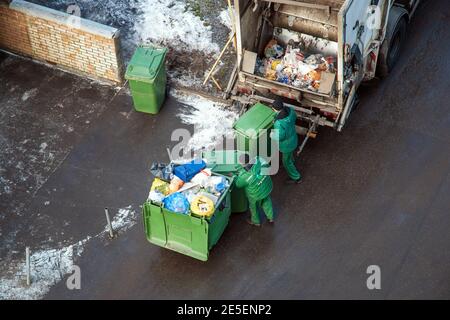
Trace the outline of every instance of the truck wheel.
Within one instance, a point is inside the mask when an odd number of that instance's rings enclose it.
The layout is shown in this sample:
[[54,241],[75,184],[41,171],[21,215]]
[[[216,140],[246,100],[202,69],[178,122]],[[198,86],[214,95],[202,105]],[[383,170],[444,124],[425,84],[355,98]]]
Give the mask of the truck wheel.
[[405,10],[400,8],[397,11],[397,6],[392,9],[390,20],[388,24],[387,29],[386,38],[382,45],[378,62],[377,72],[380,77],[386,77],[393,69],[398,61],[401,51],[401,49],[407,34],[407,15],[401,11]]

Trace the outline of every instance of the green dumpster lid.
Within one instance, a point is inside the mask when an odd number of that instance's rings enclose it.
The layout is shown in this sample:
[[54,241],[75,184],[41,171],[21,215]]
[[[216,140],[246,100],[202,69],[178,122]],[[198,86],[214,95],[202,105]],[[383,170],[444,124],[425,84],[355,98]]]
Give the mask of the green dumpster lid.
[[239,156],[245,152],[234,150],[216,150],[212,151],[204,151],[202,157],[207,161],[207,167],[211,169],[213,172],[220,173],[236,173],[242,167],[239,161]]
[[128,66],[125,76],[126,79],[131,80],[138,80],[146,82],[151,82],[154,80],[158,73],[165,60],[165,56],[168,50],[164,48],[156,48],[149,46],[139,46],[136,50]]
[[262,129],[268,129],[272,127],[276,114],[276,112],[269,107],[260,103],[257,103],[243,115],[242,115],[234,125],[235,132],[236,131],[246,135],[247,130],[254,129],[259,135],[258,131]]

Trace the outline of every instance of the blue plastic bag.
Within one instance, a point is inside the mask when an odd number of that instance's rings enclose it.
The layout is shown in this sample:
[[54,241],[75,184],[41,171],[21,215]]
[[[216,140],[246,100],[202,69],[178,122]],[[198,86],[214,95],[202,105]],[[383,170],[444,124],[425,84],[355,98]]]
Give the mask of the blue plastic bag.
[[209,179],[206,189],[207,191],[213,194],[221,194],[229,185],[228,181],[223,177],[219,176],[214,176]]
[[194,176],[202,170],[206,168],[206,163],[202,160],[192,160],[192,161],[186,164],[181,165],[174,168],[173,173],[183,181],[185,182],[185,183],[190,181]]
[[165,208],[169,210],[177,213],[188,214],[190,206],[190,205],[187,199],[182,193],[176,192],[164,198],[163,203]]

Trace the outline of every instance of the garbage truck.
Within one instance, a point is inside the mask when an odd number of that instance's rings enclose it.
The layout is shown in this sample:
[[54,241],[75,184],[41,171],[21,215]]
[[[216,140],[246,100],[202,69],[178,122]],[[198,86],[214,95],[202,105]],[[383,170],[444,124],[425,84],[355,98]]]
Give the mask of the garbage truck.
[[236,39],[237,62],[229,82],[226,96],[245,105],[251,105],[257,102],[269,103],[277,96],[282,97],[287,105],[292,106],[298,114],[298,133],[313,137],[320,126],[330,127],[340,132],[344,127],[349,116],[358,101],[357,92],[362,82],[370,80],[376,77],[383,78],[393,69],[399,57],[401,45],[406,36],[408,23],[418,7],[420,0],[276,0],[270,1],[258,0],[234,0],[234,24]]

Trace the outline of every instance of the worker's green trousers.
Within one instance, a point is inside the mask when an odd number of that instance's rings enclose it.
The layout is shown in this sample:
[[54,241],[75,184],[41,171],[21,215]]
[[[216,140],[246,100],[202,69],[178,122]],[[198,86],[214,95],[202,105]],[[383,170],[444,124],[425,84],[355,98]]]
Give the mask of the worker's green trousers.
[[251,218],[252,222],[256,224],[260,224],[261,223],[258,211],[258,207],[262,208],[267,218],[267,219],[272,220],[274,219],[274,215],[271,198],[270,195],[263,199],[264,200],[255,201],[251,199],[249,199],[249,207],[251,214]]
[[301,177],[301,175],[297,169],[295,165],[294,159],[293,152],[288,152],[290,153],[282,153],[282,161],[283,165],[287,172],[290,178],[294,180],[299,180]]

